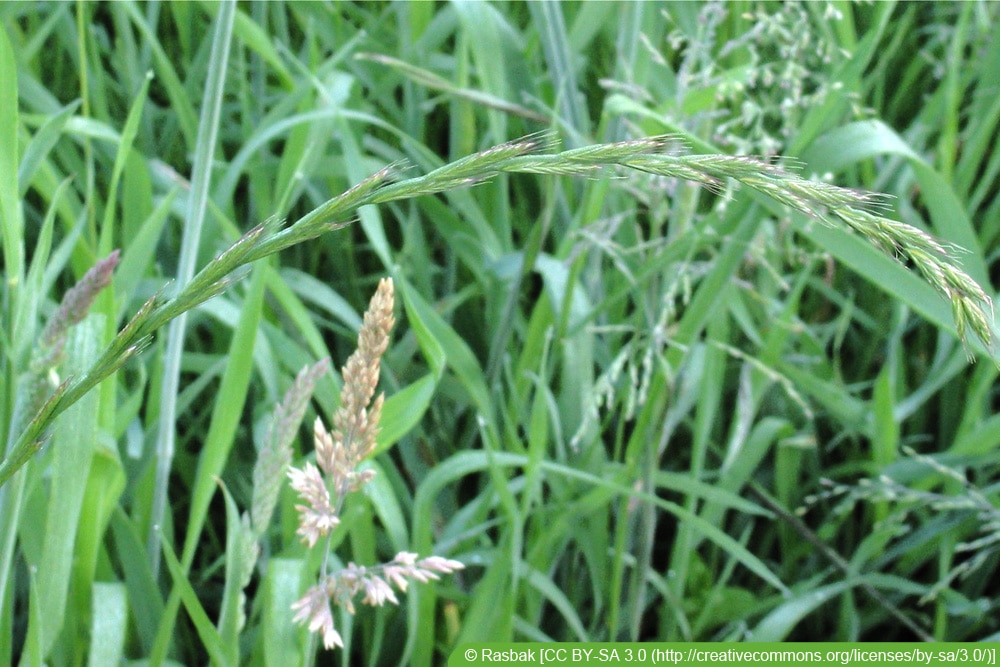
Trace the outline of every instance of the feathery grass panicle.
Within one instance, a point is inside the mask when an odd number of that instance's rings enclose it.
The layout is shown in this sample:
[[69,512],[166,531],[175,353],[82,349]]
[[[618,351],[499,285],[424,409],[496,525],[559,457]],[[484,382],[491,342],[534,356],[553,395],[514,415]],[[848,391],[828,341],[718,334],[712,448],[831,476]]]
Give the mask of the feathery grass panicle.
[[335,629],[330,601],[336,591],[330,590],[326,586],[321,584],[309,588],[304,596],[292,605],[292,610],[296,612],[292,620],[297,623],[307,623],[309,631],[314,634],[320,631],[325,649],[331,649],[337,647],[343,647],[343,641],[341,636]]
[[[358,466],[373,452],[384,398],[382,393],[373,400],[378,383],[381,358],[387,348],[393,323],[394,291],[392,279],[382,279],[364,315],[358,338],[358,347],[342,369],[343,386],[338,407],[333,417],[334,431],[328,432],[320,418],[313,423],[317,466],[307,462],[303,469],[291,468],[288,473],[292,486],[303,502],[295,506],[299,513],[298,534],[310,549],[340,524],[339,514],[347,494],[360,490],[375,475],[373,470],[357,470]],[[389,563],[366,568],[352,563],[342,570],[332,573],[326,572],[330,543],[327,539],[320,581],[292,606],[295,623],[306,623],[311,633],[320,633],[325,648],[343,647],[342,637],[334,628],[331,604],[340,605],[350,613],[354,613],[353,597],[363,592],[362,604],[380,606],[388,602],[399,604],[392,587],[405,593],[409,579],[425,582],[436,579],[438,573],[450,573],[464,567],[460,562],[434,556],[417,561],[416,554],[401,552]]]
[[281,484],[292,457],[291,444],[294,439],[319,378],[330,369],[330,359],[326,358],[301,370],[275,410],[266,440],[260,450],[253,471],[253,491],[251,509],[253,532],[259,537],[263,535],[269,523],[280,492]]
[[66,292],[57,310],[49,320],[40,338],[40,347],[37,351],[43,358],[32,361],[44,365],[46,369],[58,363],[59,354],[66,339],[66,334],[71,326],[80,322],[86,316],[98,295],[104,288],[110,285],[113,272],[120,260],[120,250],[115,250],[88,270],[84,275],[71,289]]
[[[52,393],[56,382],[49,375],[62,361],[64,348],[70,328],[83,320],[87,315],[100,292],[110,285],[113,273],[120,260],[120,250],[115,250],[88,270],[80,280],[65,293],[58,307],[46,324],[32,353],[29,369],[18,380],[14,411],[9,426],[9,439],[26,426],[29,419],[35,420],[44,415],[43,407],[55,410],[69,385],[64,382],[57,392]],[[42,446],[39,440],[33,445],[32,452]],[[3,459],[4,469],[14,462]],[[40,430],[33,435],[37,438]]]
[[333,506],[331,496],[324,479],[319,470],[311,463],[306,463],[305,469],[290,468],[288,474],[291,486],[305,503],[295,506],[300,513],[298,533],[304,541],[311,549],[321,537],[325,536],[339,524],[338,509]]
[[[325,536],[336,524],[336,515],[346,494],[357,490],[372,478],[372,471],[356,471],[357,467],[374,449],[384,395],[380,395],[371,403],[378,383],[381,358],[388,345],[389,333],[393,325],[394,290],[391,279],[381,280],[365,314],[358,338],[358,348],[349,358],[342,370],[343,385],[340,397],[340,405],[333,416],[334,432],[327,432],[322,420],[317,418],[314,427],[316,458],[319,470],[309,464],[304,471],[293,469],[289,472],[293,487],[307,503],[298,507],[301,514],[299,533],[311,547],[320,536]],[[335,493],[332,503],[320,471],[330,479]]]
[[400,604],[392,587],[405,594],[411,579],[423,583],[440,579],[439,574],[448,574],[465,568],[463,563],[455,560],[434,556],[418,560],[416,554],[408,552],[399,552],[390,563],[367,567],[350,562],[343,570],[321,578],[319,583],[309,588],[304,596],[291,606],[296,613],[293,620],[300,623],[308,623],[309,632],[320,632],[325,648],[343,647],[343,639],[333,626],[331,603],[342,607],[351,614],[355,613],[354,598],[363,593],[361,604],[377,607],[387,603]]
[[912,261],[922,275],[951,302],[959,337],[965,342],[966,326],[990,349],[995,341],[991,322],[992,302],[984,290],[952,261],[948,251],[941,243],[928,234],[911,225],[883,217],[867,210],[883,206],[883,198],[879,195],[810,180],[787,171],[770,161],[746,156],[704,155],[679,156],[656,154],[645,154],[621,160],[623,165],[651,173],[680,178],[700,183],[716,191],[722,179],[731,178],[786,205],[796,211],[829,224],[837,218],[889,256]]
[[897,259],[907,259],[929,283],[945,295],[951,305],[958,335],[961,341],[966,344],[966,332],[969,328],[990,350],[996,342],[992,324],[992,300],[982,287],[951,260],[950,255],[958,251],[947,248],[935,238],[914,226],[890,219],[850,206],[832,208],[832,213],[854,230],[863,235],[887,254]]
[[[381,280],[365,314],[358,338],[358,348],[349,358],[342,371],[344,383],[340,398],[342,402],[333,417],[335,429],[332,435],[334,440],[347,454],[347,464],[352,469],[373,451],[384,394],[378,396],[369,412],[368,407],[378,383],[380,360],[388,345],[389,333],[394,323],[393,312],[393,283],[388,279]],[[321,466],[324,459],[320,458]]]

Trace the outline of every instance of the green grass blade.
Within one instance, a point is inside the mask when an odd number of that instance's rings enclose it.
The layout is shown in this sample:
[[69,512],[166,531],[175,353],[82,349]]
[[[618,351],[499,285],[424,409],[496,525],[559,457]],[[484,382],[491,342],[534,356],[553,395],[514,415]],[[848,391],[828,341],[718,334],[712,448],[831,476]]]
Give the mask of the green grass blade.
[[225,582],[217,627],[221,643],[225,650],[228,664],[236,665],[240,664],[240,648],[239,635],[246,621],[243,605],[245,601],[244,590],[253,572],[256,562],[256,541],[248,522],[244,523],[235,502],[225,485],[220,483],[226,507],[226,547]]
[[67,123],[80,106],[80,102],[76,101],[65,106],[60,111],[48,118],[44,124],[40,127],[26,147],[18,171],[19,193],[22,197],[27,192],[36,173],[61,137]]
[[100,239],[98,252],[102,257],[112,250],[113,237],[115,228],[114,224],[118,197],[118,186],[129,155],[132,150],[142,116],[144,106],[152,79],[151,72],[146,78],[131,107],[118,144],[110,181],[106,194],[106,205],[102,222],[100,226]]
[[178,189],[171,189],[131,237],[122,255],[122,259],[116,270],[117,295],[125,308],[135,295],[143,277],[147,274],[155,258],[156,248],[178,193]]
[[[507,100],[511,99],[510,91],[511,87],[507,71],[508,64],[516,60],[521,51],[508,43],[503,37],[517,33],[507,25],[502,14],[494,7],[487,4],[472,2],[460,2],[453,5],[465,32],[470,35],[469,43],[479,78],[478,87],[493,97]],[[501,112],[493,110],[488,113],[491,136],[499,141],[507,138],[507,119]]]
[[[548,118],[528,108],[471,88],[459,86],[444,78],[430,71],[401,60],[380,54],[362,53],[355,56],[360,59],[369,60],[389,67],[405,76],[415,83],[433,90],[438,90],[459,99],[471,102],[481,107],[495,109],[513,115],[519,116],[543,123],[548,123]],[[476,146],[469,144],[464,151],[457,151],[456,156],[474,152]],[[471,137],[456,137],[467,140]]]
[[849,583],[844,581],[817,588],[809,588],[804,592],[795,596],[772,611],[750,631],[748,640],[754,642],[777,642],[784,641],[801,619],[821,605],[848,590],[853,586]]
[[263,581],[264,599],[262,615],[261,636],[263,645],[260,651],[265,665],[279,667],[302,664],[304,643],[300,640],[303,633],[298,626],[290,622],[293,615],[291,605],[300,598],[300,583],[304,578],[303,572],[304,564],[302,560],[283,558],[271,558],[269,562],[267,571]]
[[[556,106],[560,109],[562,124],[571,136],[582,138],[589,137],[591,133],[589,117],[577,84],[577,77],[563,15],[564,4],[551,2],[541,2],[528,4],[544,52],[552,83],[556,86],[555,97]],[[579,138],[571,147],[579,144]]]
[[361,326],[362,318],[346,299],[326,282],[296,269],[281,269],[280,274],[281,280],[298,295],[301,299],[318,307],[356,332]]
[[[371,245],[378,256],[386,267],[391,267],[393,263],[391,251],[380,212],[377,207],[364,207],[357,211],[361,226],[365,232]],[[359,183],[370,175],[362,170],[362,159],[359,143],[346,119],[342,117],[337,124],[340,129],[347,175],[351,183]]]
[[[65,259],[57,252],[54,257],[50,253],[56,215],[56,206],[49,207],[38,235],[26,281],[27,290],[14,326],[14,359],[28,359],[35,346],[35,333],[32,329],[36,324],[42,297],[48,291],[51,273],[55,269],[62,271]],[[15,411],[7,431],[11,434],[19,433],[24,423],[18,423],[19,417]],[[54,201],[59,201],[71,182],[67,179],[62,182],[53,195]],[[29,415],[20,415],[25,419]]]
[[[235,3],[227,2],[220,5],[216,19],[208,77],[205,86],[191,181],[191,192],[176,279],[180,289],[190,282],[195,270],[202,226],[207,210],[212,157],[215,153],[230,46]],[[157,440],[157,477],[147,549],[154,571],[158,570],[158,543],[161,539],[154,533],[162,523],[167,503],[167,485],[174,454],[176,403],[186,327],[186,315],[182,313],[170,323],[162,386],[160,392],[161,398],[159,428]]]
[[[97,439],[98,393],[91,392],[64,413],[58,421],[52,442],[53,462],[51,486],[40,561],[33,564],[38,571],[40,617],[44,619],[43,627],[29,627],[29,634],[37,636],[42,653],[47,655],[55,643],[67,615],[74,619],[74,608],[67,602],[74,558],[74,544],[79,530],[80,516],[88,475]],[[69,372],[82,372],[96,360],[103,324],[94,316],[71,329],[67,343],[67,363]]]
[[40,597],[37,581],[38,577],[31,573],[30,577],[29,602],[29,611],[28,615],[29,629],[22,652],[22,661],[32,667],[45,665],[45,655],[42,645],[45,620],[42,615]]
[[106,583],[96,582],[93,591],[92,624],[90,630],[90,650],[88,656],[88,666],[95,667],[120,664],[123,659],[128,626],[128,603],[126,587],[119,583]]
[[153,647],[156,630],[164,612],[164,603],[159,587],[144,553],[141,536],[135,524],[125,513],[121,507],[117,507],[112,515],[110,524],[115,547],[124,577],[129,599],[129,611],[135,627],[139,644],[144,655],[148,655]]
[[418,425],[430,407],[437,384],[435,376],[428,374],[410,385],[394,393],[385,400],[380,421],[380,431],[376,439],[377,444],[373,455],[375,456],[389,449]]
[[241,414],[247,399],[247,394],[254,365],[254,351],[255,341],[260,324],[264,290],[264,277],[262,269],[254,269],[247,297],[240,310],[240,320],[234,332],[229,349],[225,371],[215,398],[211,419],[199,458],[192,494],[191,508],[182,560],[186,568],[190,565],[206,519],[208,507],[217,485],[216,480],[221,473],[234,443]]
[[[169,97],[172,114],[175,114],[186,144],[192,151],[203,145],[197,138],[199,125],[195,109],[175,68],[173,58],[166,52],[157,35],[140,12],[140,5],[124,2],[123,6],[142,37],[144,45],[152,49],[156,63],[158,76],[162,81]],[[225,14],[226,10],[222,9],[219,14]]]
[[448,364],[465,388],[472,403],[483,417],[492,422],[493,406],[481,366],[466,342],[447,323],[405,280],[397,279],[397,292],[402,295],[408,319],[417,330],[425,332],[430,338],[424,353],[440,359],[439,352],[443,353]]
[[78,612],[95,603],[88,599],[100,578],[99,562],[105,549],[105,536],[111,516],[117,506],[126,487],[126,474],[118,455],[118,451],[106,437],[101,437],[96,444],[81,508],[81,516],[87,518],[79,523],[72,585],[75,593],[75,607]]
[[[199,455],[193,486],[190,512],[181,560],[185,572],[190,568],[208,515],[208,508],[219,477],[234,444],[237,429],[247,394],[253,367],[254,342],[260,323],[264,289],[265,266],[255,267],[246,301],[240,311],[240,318],[231,340],[226,366],[213,408],[210,422],[202,450]],[[157,635],[153,653],[158,658],[165,655],[181,599],[176,588],[168,601]]]
[[7,284],[11,287],[16,287],[24,272],[23,222],[20,204],[18,181],[19,150],[18,130],[20,126],[17,75],[17,66],[12,45],[5,29],[0,31],[0,226],[2,232],[4,255],[4,270]]
[[963,52],[967,49],[975,49],[969,39],[969,27],[973,4],[964,5],[951,34],[947,61],[948,65],[942,86],[943,90],[944,111],[940,136],[938,143],[937,160],[943,180],[950,183],[953,178],[954,167],[958,152],[958,139],[962,100],[962,80],[965,74]]
[[892,369],[896,364],[890,361],[876,379],[872,402],[874,436],[872,453],[873,461],[879,468],[883,468],[897,459],[899,444],[899,426],[896,419],[895,410],[895,382]]
[[276,43],[264,29],[242,11],[236,11],[233,32],[245,45],[260,55],[271,68],[271,72],[279,78],[282,85],[287,89],[292,88],[294,84],[291,72],[285,66],[276,48]]
[[[755,573],[783,593],[788,589],[761,560],[719,529],[674,503],[666,501],[651,494],[638,491],[613,480],[603,479],[592,474],[562,465],[543,461],[542,466],[547,472],[571,479],[584,481],[591,485],[613,491],[624,497],[632,497],[650,502],[676,516],[679,520],[690,522],[703,537],[715,543]],[[437,466],[425,479],[415,499],[414,506],[414,516],[430,516],[429,505],[445,485],[473,472],[486,469],[492,466],[507,467],[524,466],[529,462],[526,456],[494,452],[460,452]],[[429,548],[429,530],[419,525],[414,532],[414,543],[417,548]]]
[[[268,293],[272,295],[281,308],[281,316],[288,319],[290,325],[296,336],[301,336],[312,356],[312,360],[326,358],[331,356],[320,330],[312,320],[309,311],[291,287],[295,281],[285,281],[278,272],[264,264],[260,268],[266,269]],[[305,362],[297,361],[294,367],[301,367]]]
[[[475,642],[505,642],[513,640],[513,623],[516,611],[515,586],[513,582],[515,577],[510,545],[500,543],[492,552],[492,558],[484,559],[485,575],[478,583],[473,603],[463,619],[462,631],[455,645]],[[421,622],[426,629],[429,614],[421,614]],[[421,598],[429,597],[425,591],[421,591]]]
[[725,222],[736,227],[729,233],[726,243],[713,263],[710,272],[701,282],[695,295],[678,324],[678,329],[674,337],[676,344],[667,353],[666,361],[669,368],[677,368],[684,354],[684,346],[691,344],[702,331],[711,317],[715,314],[717,301],[727,288],[743,257],[747,246],[758,230],[761,220],[757,211],[746,203],[738,203],[729,209]]
[[[544,573],[528,568],[522,561],[520,575],[528,585],[534,588],[558,611],[574,633],[576,641],[591,641],[591,635],[586,629],[573,604],[561,589],[549,578]],[[491,638],[485,641],[496,641]]]
[[410,541],[403,508],[388,475],[378,461],[372,461],[371,466],[376,472],[375,478],[363,489],[369,499],[372,510],[385,530],[393,552],[398,553],[409,549]]
[[203,647],[208,653],[214,665],[226,666],[232,664],[228,660],[228,653],[218,632],[201,604],[184,568],[171,547],[169,542],[164,539],[161,546],[163,551],[165,563],[170,574],[176,590],[202,642]]
[[866,241],[843,230],[798,220],[795,228],[819,247],[830,253],[842,264],[884,290],[892,297],[904,303],[935,326],[951,332],[956,331],[949,304],[927,283],[907,268],[879,251]]

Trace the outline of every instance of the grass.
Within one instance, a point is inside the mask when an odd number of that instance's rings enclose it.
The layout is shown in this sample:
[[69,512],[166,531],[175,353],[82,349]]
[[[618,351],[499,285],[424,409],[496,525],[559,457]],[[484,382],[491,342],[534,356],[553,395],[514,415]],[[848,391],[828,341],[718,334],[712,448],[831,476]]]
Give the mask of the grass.
[[[980,4],[561,3],[0,4],[0,194],[4,271],[0,424],[7,442],[0,479],[0,664],[310,663],[315,646],[291,610],[322,565],[296,538],[295,494],[282,489],[253,570],[245,570],[243,519],[261,490],[253,469],[267,440],[273,411],[302,369],[328,357],[339,369],[353,349],[363,308],[383,276],[395,282],[398,322],[381,365],[382,420],[365,492],[347,497],[329,541],[334,567],[383,563],[401,552],[459,560],[466,569],[409,589],[400,604],[334,617],[345,647],[316,657],[320,663],[440,665],[458,642],[483,640],[996,640],[996,366],[990,285],[1000,228],[995,137],[1000,111],[991,87],[1000,55],[995,6]],[[111,281],[46,349],[38,344],[64,296],[95,264],[113,269]],[[303,424],[335,414],[343,380],[333,371],[316,378]],[[295,465],[314,457],[307,427],[297,430]]]

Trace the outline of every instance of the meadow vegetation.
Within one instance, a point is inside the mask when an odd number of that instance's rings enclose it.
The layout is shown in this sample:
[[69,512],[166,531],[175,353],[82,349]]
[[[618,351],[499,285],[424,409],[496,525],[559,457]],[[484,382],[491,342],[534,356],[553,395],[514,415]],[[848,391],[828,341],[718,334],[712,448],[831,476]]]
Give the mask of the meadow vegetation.
[[500,2],[0,3],[0,222],[4,277],[0,321],[0,664],[439,665],[463,641],[1000,640],[997,584],[1000,566],[1000,429],[992,277],[999,247],[1000,5],[987,3],[734,2]]

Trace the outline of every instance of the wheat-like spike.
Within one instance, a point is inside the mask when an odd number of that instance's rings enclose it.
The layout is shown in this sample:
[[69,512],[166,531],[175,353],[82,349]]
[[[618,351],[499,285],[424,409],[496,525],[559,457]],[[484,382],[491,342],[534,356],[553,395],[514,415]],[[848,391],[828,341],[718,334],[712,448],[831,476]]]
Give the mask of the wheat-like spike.
[[329,370],[330,360],[326,358],[301,370],[275,410],[267,437],[259,453],[253,471],[253,490],[251,507],[252,529],[258,539],[264,534],[271,519],[285,474],[292,457],[291,446],[319,378]]
[[368,408],[378,382],[381,357],[388,346],[389,333],[394,323],[393,312],[394,289],[391,279],[382,279],[367,309],[358,338],[358,348],[349,358],[342,371],[343,385],[340,398],[342,402],[333,417],[334,428],[333,440],[345,449],[348,465],[352,469],[372,452],[377,431],[377,416],[380,411],[381,399],[377,403],[379,409],[369,413]]

